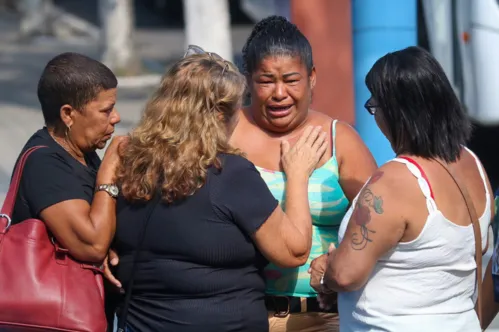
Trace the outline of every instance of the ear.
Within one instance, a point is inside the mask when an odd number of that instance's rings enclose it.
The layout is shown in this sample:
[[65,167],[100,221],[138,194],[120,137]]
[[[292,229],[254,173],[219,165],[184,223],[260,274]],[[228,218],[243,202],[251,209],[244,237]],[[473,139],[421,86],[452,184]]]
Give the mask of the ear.
[[69,128],[73,125],[74,121],[74,112],[76,111],[71,105],[67,104],[64,104],[60,109],[60,116],[62,121],[65,125],[68,129]]
[[314,88],[316,84],[316,71],[315,67],[316,66],[312,67],[311,72],[309,76],[310,85],[311,89],[315,89]]
[[251,76],[250,75],[246,75],[246,89],[249,91],[252,87],[252,85],[253,81]]
[[224,122],[225,119],[223,114],[222,113],[217,111],[216,114],[217,119],[222,122]]

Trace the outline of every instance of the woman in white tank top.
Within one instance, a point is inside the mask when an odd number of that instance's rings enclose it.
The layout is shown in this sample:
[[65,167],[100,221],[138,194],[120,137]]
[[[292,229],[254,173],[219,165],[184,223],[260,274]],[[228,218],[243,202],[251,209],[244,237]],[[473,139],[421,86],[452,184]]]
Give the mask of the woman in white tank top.
[[470,123],[441,67],[429,53],[417,47],[412,47],[388,54],[377,61],[366,77],[366,84],[372,96],[365,105],[391,144],[398,157],[379,168],[365,185],[342,222],[339,233],[341,243],[337,249],[332,249],[328,257],[321,256],[313,262],[311,283],[322,295],[323,301],[327,302],[327,293],[337,291],[341,332],[385,331],[424,332],[482,331],[474,307],[476,280],[475,243],[473,229],[465,201],[459,189],[439,162],[445,164],[464,181],[480,219],[484,252],[487,245],[487,233],[493,211],[490,184],[480,162],[472,152],[463,148],[470,136]]

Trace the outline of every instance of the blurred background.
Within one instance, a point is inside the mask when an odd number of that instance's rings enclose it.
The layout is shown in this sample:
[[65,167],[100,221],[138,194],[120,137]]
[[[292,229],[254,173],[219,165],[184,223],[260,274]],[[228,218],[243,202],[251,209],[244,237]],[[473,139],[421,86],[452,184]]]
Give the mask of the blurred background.
[[[36,94],[36,87],[40,74],[48,60],[61,52],[74,51],[99,59],[111,68],[119,78],[119,95],[117,107],[122,119],[117,129],[118,134],[128,133],[140,117],[145,101],[171,63],[180,58],[189,44],[196,44],[240,65],[242,47],[256,21],[273,14],[285,16],[299,27],[312,44],[318,80],[314,95],[314,108],[355,126],[380,165],[394,156],[392,150],[363,106],[369,95],[364,83],[365,75],[375,61],[386,53],[413,45],[419,45],[431,51],[442,65],[475,126],[470,148],[478,154],[484,164],[494,189],[499,187],[499,28],[499,0],[8,0],[0,0],[0,201],[4,199],[15,160],[22,147],[33,132],[44,125]],[[499,331],[498,324],[487,331]]]

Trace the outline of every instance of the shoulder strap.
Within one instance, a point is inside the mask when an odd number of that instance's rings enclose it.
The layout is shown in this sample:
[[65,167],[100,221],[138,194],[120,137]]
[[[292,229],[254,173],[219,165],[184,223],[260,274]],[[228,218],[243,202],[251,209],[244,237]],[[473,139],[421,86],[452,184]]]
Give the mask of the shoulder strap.
[[482,256],[481,233],[480,226],[474,205],[470,197],[465,185],[463,183],[452,169],[438,160],[436,160],[449,174],[454,181],[458,187],[462,195],[465,200],[472,223],[474,232],[475,244],[475,259],[477,267],[476,269],[477,289],[477,297],[476,310],[481,326],[483,321],[482,316],[482,281]]
[[466,147],[465,148],[473,157],[475,161],[484,186],[487,197],[488,202],[489,200],[489,192],[487,180],[485,173],[486,175],[486,173],[482,164],[480,160],[476,154],[470,149]]
[[402,156],[395,159],[401,159],[405,160],[416,167],[419,171],[422,177],[426,182],[430,191],[430,195],[432,199],[435,199],[431,184],[423,168],[413,159],[409,157],[405,156]]
[[144,241],[148,223],[156,206],[161,200],[161,194],[157,193],[152,200],[149,201],[150,206],[148,208],[146,213],[146,217],[140,234],[139,234],[137,247],[134,253],[132,263],[132,267],[128,285],[125,294],[125,298],[122,306],[120,312],[120,318],[118,324],[117,332],[124,332],[126,329],[126,321],[130,302],[131,298],[134,280],[136,267],[140,252],[142,248]]
[[[5,233],[8,229],[10,227],[12,215],[15,203],[19,188],[23,170],[28,157],[35,151],[41,148],[45,148],[47,146],[35,146],[28,149],[23,153],[18,162],[15,168],[10,184],[9,189],[5,198],[2,208],[0,212],[0,233]],[[6,220],[6,222],[2,224],[2,220]]]
[[331,127],[331,131],[332,149],[332,157],[336,158],[336,147],[335,143],[336,139],[336,125],[338,120],[336,119],[332,121]]

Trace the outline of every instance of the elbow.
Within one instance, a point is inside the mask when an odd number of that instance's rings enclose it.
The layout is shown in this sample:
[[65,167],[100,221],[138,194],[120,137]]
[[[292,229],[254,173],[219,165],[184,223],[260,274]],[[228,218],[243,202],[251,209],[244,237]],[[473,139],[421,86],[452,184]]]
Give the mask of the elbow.
[[88,262],[97,263],[102,263],[105,259],[108,253],[108,247],[106,246],[92,246],[92,248],[90,248],[88,258],[89,258]]
[[310,252],[310,245],[308,248],[299,252],[295,252],[289,251],[289,253],[287,259],[283,260],[280,262],[276,264],[278,266],[282,268],[294,268],[302,266],[306,264],[309,258]]
[[350,292],[360,290],[361,286],[353,280],[348,278],[343,277],[339,277],[334,280],[334,283],[337,285],[338,291],[345,292]]
[[354,274],[348,271],[342,270],[344,271],[339,271],[334,273],[328,280],[326,278],[326,286],[339,292],[350,292],[358,290],[366,283]]
[[94,263],[101,264],[107,256],[108,252],[108,246],[93,245],[89,245],[81,248],[77,248],[74,250],[68,250],[71,256],[80,261],[90,263]]
[[288,268],[293,268],[302,266],[307,263],[308,260],[310,255],[311,247],[311,240],[309,243],[305,244],[301,250],[290,251],[290,258],[288,266],[282,266]]
[[299,267],[307,263],[308,257],[308,253],[307,255],[299,256],[291,256],[287,259],[280,262],[277,262],[274,264],[281,268],[294,268]]
[[294,266],[292,267],[298,267],[306,264],[309,258],[310,254],[310,251],[311,249],[309,245],[308,249],[300,253],[296,254],[293,258],[294,262]]
[[301,256],[295,257],[295,266],[293,267],[297,267],[305,265],[307,263],[309,256],[310,251],[309,253],[309,251],[307,252]]

